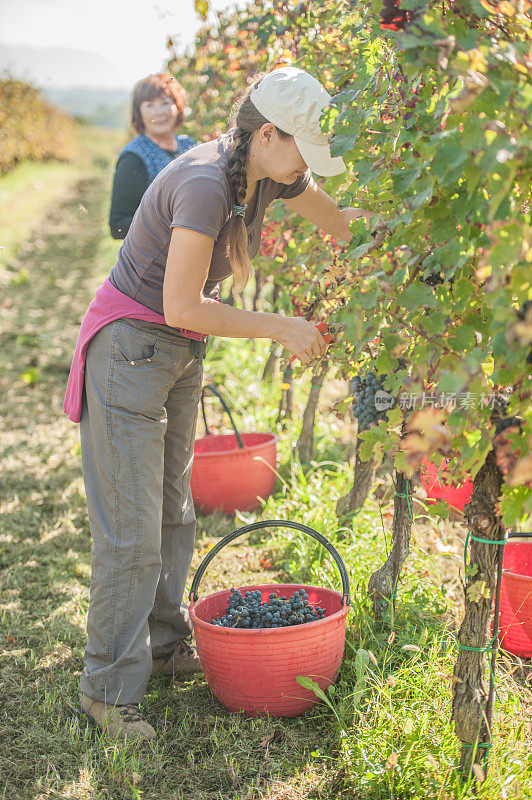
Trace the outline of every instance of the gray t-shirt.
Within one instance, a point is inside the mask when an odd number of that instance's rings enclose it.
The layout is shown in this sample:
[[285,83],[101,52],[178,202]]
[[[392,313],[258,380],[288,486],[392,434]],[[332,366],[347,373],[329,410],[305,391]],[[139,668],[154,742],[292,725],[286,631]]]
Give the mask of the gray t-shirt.
[[[220,281],[233,273],[226,254],[228,229],[234,201],[225,169],[233,147],[233,130],[214,140],[194,147],[172,162],[159,173],[144,194],[110,275],[110,280],[117,289],[156,312],[163,314],[163,284],[169,245],[173,227],[180,227],[190,229],[212,237],[215,241],[210,267],[203,294],[209,298],[218,295]],[[247,209],[245,221],[248,232],[249,250],[251,259],[259,252],[264,214],[267,206],[277,198],[293,198],[302,193],[312,180],[311,174],[309,170],[288,186],[264,177],[257,185],[255,207]]]

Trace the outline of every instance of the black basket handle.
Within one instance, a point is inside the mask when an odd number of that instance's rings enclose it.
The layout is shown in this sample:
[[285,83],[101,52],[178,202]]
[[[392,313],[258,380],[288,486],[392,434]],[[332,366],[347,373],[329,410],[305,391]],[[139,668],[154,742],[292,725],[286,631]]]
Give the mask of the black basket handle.
[[322,534],[303,524],[282,520],[264,520],[247,525],[234,531],[226,536],[210,550],[201,563],[194,577],[189,595],[190,602],[196,602],[198,598],[197,590],[202,577],[212,559],[229,543],[240,536],[255,530],[271,527],[280,527],[291,528],[303,532],[316,539],[329,553],[333,557],[342,581],[343,600],[350,606],[350,590],[348,574],[343,561],[338,552],[334,547]]
[[508,539],[515,538],[532,538],[532,532],[520,532],[512,531],[508,533]]
[[209,391],[219,399],[223,408],[228,415],[235,434],[238,445],[239,448],[244,449],[244,444],[239,432],[238,431],[230,410],[229,409],[225,401],[219,391],[211,384],[207,384],[202,388],[201,397],[201,405],[206,434],[209,435],[209,430],[205,410],[204,396],[207,391]]

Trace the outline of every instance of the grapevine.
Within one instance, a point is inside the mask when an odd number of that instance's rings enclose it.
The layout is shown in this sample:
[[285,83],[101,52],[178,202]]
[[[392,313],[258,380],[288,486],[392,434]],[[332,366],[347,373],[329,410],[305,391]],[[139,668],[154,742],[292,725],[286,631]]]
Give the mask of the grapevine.
[[[530,375],[532,324],[530,178],[530,20],[522,0],[433,3],[426,0],[374,0],[370,3],[329,1],[296,3],[275,0],[267,5],[250,2],[231,18],[222,16],[217,30],[199,35],[194,64],[199,70],[198,107],[218,132],[221,114],[258,71],[289,63],[310,71],[334,97],[322,117],[322,130],[330,139],[332,155],[344,158],[346,174],[326,181],[323,188],[343,206],[357,206],[379,215],[371,231],[362,219],[351,222],[351,243],[341,252],[289,211],[272,208],[271,217],[279,223],[279,233],[269,228],[261,263],[278,291],[278,312],[298,313],[315,322],[330,318],[345,325],[344,337],[328,352],[332,376],[353,387],[360,434],[356,461],[367,464],[369,481],[385,455],[392,465],[395,489],[391,555],[369,582],[374,603],[392,602],[408,547],[413,520],[410,499],[424,458],[452,458],[456,473],[470,474],[475,490],[463,514],[474,541],[469,561],[486,571],[486,583],[493,587],[497,560],[480,539],[503,540],[504,528],[526,525],[532,511],[532,413]],[[493,594],[474,602],[466,575],[465,614],[459,640],[470,651],[460,652],[455,675],[453,712],[456,731],[462,742],[461,764],[466,772],[483,761],[486,752],[473,747],[478,738],[486,748],[492,735],[488,693],[483,679]],[[382,385],[397,402],[385,412],[371,404]],[[399,357],[408,358],[408,370],[396,369]],[[503,410],[497,399],[507,386]],[[400,402],[403,393],[415,403]],[[224,56],[232,62],[224,73]],[[349,390],[345,408],[354,401]]]

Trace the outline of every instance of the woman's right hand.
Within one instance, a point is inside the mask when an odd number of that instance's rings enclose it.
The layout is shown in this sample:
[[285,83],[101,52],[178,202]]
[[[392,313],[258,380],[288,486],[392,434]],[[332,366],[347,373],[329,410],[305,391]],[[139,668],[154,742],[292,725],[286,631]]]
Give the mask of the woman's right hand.
[[302,317],[279,317],[281,324],[280,329],[280,333],[275,337],[278,342],[300,360],[304,365],[313,359],[323,356],[327,348],[327,344],[316,326],[306,320]]

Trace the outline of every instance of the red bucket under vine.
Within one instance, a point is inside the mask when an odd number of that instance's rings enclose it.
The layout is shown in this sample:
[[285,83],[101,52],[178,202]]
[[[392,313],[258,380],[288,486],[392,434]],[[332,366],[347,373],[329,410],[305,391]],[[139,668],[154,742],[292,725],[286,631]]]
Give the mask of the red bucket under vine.
[[440,468],[425,456],[422,461],[421,476],[422,485],[427,495],[427,500],[432,503],[442,500],[446,502],[455,509],[462,511],[471,498],[473,490],[473,484],[467,474],[463,483],[455,483],[451,481],[448,468],[448,460],[444,459]]
[[[207,435],[195,441],[191,483],[192,494],[196,509],[205,514],[218,510],[228,514],[233,514],[237,511],[250,511],[260,508],[262,502],[268,498],[273,490],[276,478],[277,452],[277,435],[270,433],[239,433],[231,413],[222,396],[214,386],[208,385],[203,388],[201,398],[202,413]],[[220,435],[210,433],[206,418],[204,397],[207,391],[215,395],[220,401],[229,418],[235,433]]]
[[521,657],[532,658],[532,533],[512,533],[505,546],[503,560],[503,571],[501,581],[501,592],[499,626],[499,640],[502,647],[506,650]]
[[[229,711],[242,712],[249,716],[266,715],[284,717],[298,716],[320,701],[315,693],[298,682],[297,678],[310,678],[323,691],[336,680],[344,652],[346,621],[350,600],[348,575],[342,560],[335,548],[321,534],[302,524],[278,520],[267,520],[251,524],[229,534],[207,554],[197,571],[191,588],[189,613],[192,620],[199,657],[209,686],[216,697]],[[318,540],[334,559],[342,580],[342,593],[320,587],[295,584],[265,584],[241,587],[241,591],[259,591],[265,601],[272,594],[289,596],[302,587],[308,595],[308,602],[325,610],[325,616],[317,621],[280,628],[255,628],[219,627],[210,621],[225,612],[230,590],[219,591],[198,601],[198,586],[208,564],[224,546],[245,533],[269,527],[293,528]]]

